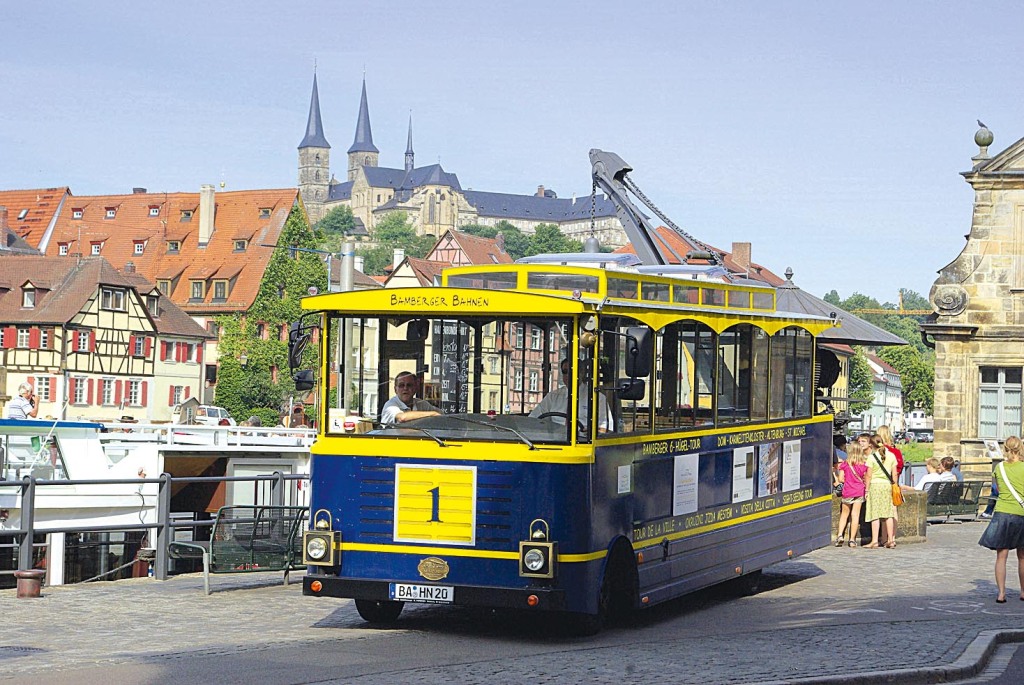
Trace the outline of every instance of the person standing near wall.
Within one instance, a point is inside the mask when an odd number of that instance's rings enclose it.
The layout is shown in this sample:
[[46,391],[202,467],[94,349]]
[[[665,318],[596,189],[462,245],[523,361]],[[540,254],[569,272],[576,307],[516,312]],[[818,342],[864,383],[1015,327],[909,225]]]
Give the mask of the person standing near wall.
[[996,551],[995,576],[998,593],[995,601],[1001,604],[1006,602],[1006,566],[1010,549],[1016,550],[1020,588],[1020,599],[1024,602],[1024,494],[1024,463],[1022,459],[1022,440],[1016,436],[1010,436],[1004,443],[1004,460],[995,471],[1000,493],[994,509],[993,516],[979,541],[980,546]]

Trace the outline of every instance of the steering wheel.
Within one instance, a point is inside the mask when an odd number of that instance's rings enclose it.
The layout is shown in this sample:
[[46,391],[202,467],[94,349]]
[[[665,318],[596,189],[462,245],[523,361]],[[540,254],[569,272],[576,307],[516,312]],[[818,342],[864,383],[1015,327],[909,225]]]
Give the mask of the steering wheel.
[[[568,424],[569,417],[567,413],[563,412],[556,412],[550,411],[543,413],[535,418],[542,420],[546,418],[557,417],[563,418]],[[586,427],[582,421],[578,420],[577,422],[578,428],[578,432],[582,433],[586,431]]]

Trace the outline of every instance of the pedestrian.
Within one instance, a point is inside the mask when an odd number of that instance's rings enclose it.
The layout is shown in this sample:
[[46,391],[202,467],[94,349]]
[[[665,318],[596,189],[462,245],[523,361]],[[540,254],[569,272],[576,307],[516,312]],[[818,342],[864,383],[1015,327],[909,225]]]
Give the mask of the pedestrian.
[[1020,599],[1024,602],[1024,499],[1021,494],[1024,490],[1024,463],[1022,459],[1022,440],[1016,436],[1011,436],[1004,441],[1004,460],[995,471],[1000,493],[994,508],[993,516],[979,541],[979,545],[996,551],[995,578],[998,592],[996,602],[1001,604],[1006,602],[1006,566],[1010,549],[1016,550],[1020,588]]
[[31,385],[23,382],[18,387],[17,396],[11,400],[7,407],[7,419],[23,419],[36,418],[38,410],[38,405]]
[[866,479],[868,486],[865,513],[865,518],[871,525],[871,540],[866,548],[880,548],[879,535],[883,520],[887,537],[885,547],[895,548],[895,506],[892,499],[892,485],[895,481],[893,477],[896,465],[895,456],[886,450],[878,437],[865,433],[857,437],[862,447],[868,450],[866,461],[868,468]]
[[849,528],[849,535],[845,543],[851,548],[856,547],[862,506],[865,501],[868,468],[863,450],[858,443],[852,443],[847,448],[847,456],[839,465],[840,480],[843,484],[840,517],[835,547],[842,547],[844,543],[844,534],[848,522]]
[[[877,435],[886,451],[890,452],[896,459],[896,464],[895,473],[893,473],[893,482],[897,484],[899,483],[900,476],[904,468],[904,458],[901,451],[896,446],[891,431],[887,425],[880,425],[877,431]],[[894,509],[893,524],[894,534],[886,538],[884,542],[888,548],[890,541],[895,547],[895,533],[898,529],[899,515],[898,508]]]

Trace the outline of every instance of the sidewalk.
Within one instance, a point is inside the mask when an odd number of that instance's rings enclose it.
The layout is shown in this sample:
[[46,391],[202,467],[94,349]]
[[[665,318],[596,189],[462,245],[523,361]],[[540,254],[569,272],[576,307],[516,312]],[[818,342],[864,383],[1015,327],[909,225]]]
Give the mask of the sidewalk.
[[[252,682],[426,682],[493,683],[497,672],[502,682],[637,682],[654,678],[673,683],[852,682],[884,682],[881,672],[899,671],[899,683],[936,682],[974,673],[983,666],[1000,631],[1016,629],[1015,637],[1024,638],[1024,602],[994,603],[993,553],[977,545],[984,523],[929,526],[926,543],[899,545],[895,550],[827,548],[767,570],[763,591],[752,597],[727,600],[707,591],[643,613],[633,626],[614,628],[589,641],[554,637],[448,608],[409,606],[395,630],[370,630],[347,600],[319,600],[302,597],[299,583],[284,587],[279,573],[219,575],[211,579],[213,595],[204,597],[200,575],[179,576],[163,582],[146,578],[44,589],[42,599],[17,600],[13,590],[0,591],[0,681],[100,682],[98,674],[158,665],[171,674],[181,667],[197,668],[204,658],[248,670],[263,659],[287,668],[288,679],[275,680],[268,672]],[[1016,563],[1010,560],[1008,597],[1016,597]]]

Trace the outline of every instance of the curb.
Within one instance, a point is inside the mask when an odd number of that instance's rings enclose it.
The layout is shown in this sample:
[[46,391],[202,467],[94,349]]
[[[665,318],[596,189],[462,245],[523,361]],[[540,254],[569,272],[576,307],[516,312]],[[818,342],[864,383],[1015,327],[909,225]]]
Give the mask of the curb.
[[988,630],[980,632],[954,663],[935,666],[929,666],[881,671],[870,671],[845,675],[822,676],[758,682],[757,685],[875,685],[893,683],[904,685],[930,685],[936,683],[950,683],[977,676],[985,667],[998,647],[1003,644],[1024,642],[1024,630]]

